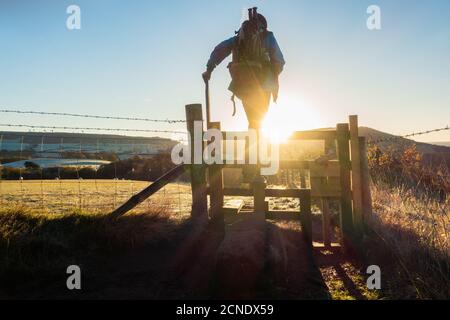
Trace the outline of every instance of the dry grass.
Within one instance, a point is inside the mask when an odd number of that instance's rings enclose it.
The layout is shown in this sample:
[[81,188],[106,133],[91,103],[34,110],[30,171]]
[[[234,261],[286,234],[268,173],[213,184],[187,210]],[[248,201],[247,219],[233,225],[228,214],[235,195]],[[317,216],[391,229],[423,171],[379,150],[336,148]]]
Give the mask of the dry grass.
[[179,238],[190,217],[191,203],[190,186],[182,183],[171,183],[159,192],[126,215],[116,220],[110,219],[107,214],[134,194],[147,186],[148,182],[125,180],[25,180],[21,181],[0,181],[0,297],[9,297],[22,287],[26,287],[29,280],[38,278],[44,283],[53,283],[53,275],[64,274],[66,267],[74,262],[78,264],[87,263],[94,264],[99,257],[118,257],[134,249],[142,248],[145,252],[149,246],[156,252],[173,243]]
[[[76,208],[83,211],[104,213],[113,209],[147,186],[148,182],[128,180],[97,180],[17,180],[13,181],[5,180],[0,180],[0,207],[6,207],[19,205],[23,207],[30,208],[37,212],[56,214],[71,212]],[[168,210],[183,215],[189,215],[191,207],[191,193],[189,184],[175,182],[168,185],[136,208],[135,212],[145,212],[154,207],[164,207]]]
[[[408,298],[433,298],[450,299],[450,248],[449,244],[450,230],[450,214],[448,201],[441,203],[433,198],[418,198],[413,192],[397,187],[389,187],[381,184],[373,188],[372,193],[374,208],[374,215],[369,223],[379,236],[391,250],[400,267],[399,275],[407,284],[403,293],[398,283],[396,290],[400,289],[397,293],[389,292],[394,297],[398,294],[403,294]],[[390,270],[391,276],[396,277],[395,270]],[[401,283],[402,279],[395,279]]]
[[38,279],[42,282],[52,283],[52,277],[63,273],[66,267],[75,261],[79,264],[91,262],[103,256],[118,256],[133,249],[141,249],[151,248],[156,251],[175,242],[188,224],[189,220],[174,216],[163,207],[153,207],[148,212],[129,214],[113,220],[107,215],[84,212],[76,210],[63,214],[47,214],[37,213],[27,208],[17,206],[0,210],[0,297],[10,297],[11,293],[28,284],[30,279]]

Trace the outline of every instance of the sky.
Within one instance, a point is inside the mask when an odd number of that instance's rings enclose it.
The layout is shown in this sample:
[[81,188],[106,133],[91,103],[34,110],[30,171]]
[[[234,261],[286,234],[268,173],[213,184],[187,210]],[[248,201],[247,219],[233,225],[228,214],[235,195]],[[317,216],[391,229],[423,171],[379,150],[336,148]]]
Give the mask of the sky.
[[[299,130],[333,126],[340,122],[346,122],[349,114],[357,114],[361,125],[400,135],[418,131],[443,127],[450,124],[450,5],[448,0],[380,0],[250,1],[230,0],[226,1],[202,0],[181,1],[57,0],[28,1],[22,0],[0,0],[0,109],[7,109],[81,113],[133,117],[185,119],[184,106],[191,103],[204,103],[204,84],[201,76],[210,53],[216,44],[234,35],[240,25],[246,8],[255,6],[267,18],[270,30],[274,32],[286,60],[285,69],[280,78],[280,99],[269,111],[294,129]],[[184,130],[184,124],[170,124],[4,114],[0,114],[0,123],[44,125]],[[236,116],[232,117],[231,93],[227,89],[230,79],[227,68],[228,58],[214,71],[211,81],[212,120],[222,122],[222,128],[240,130],[246,127],[245,114],[239,102]],[[70,30],[66,27],[67,7],[73,3],[81,8],[81,30]],[[369,15],[366,11],[369,5],[378,5],[381,10],[381,30],[369,30],[366,25]],[[450,130],[418,137],[420,141],[450,141]]]

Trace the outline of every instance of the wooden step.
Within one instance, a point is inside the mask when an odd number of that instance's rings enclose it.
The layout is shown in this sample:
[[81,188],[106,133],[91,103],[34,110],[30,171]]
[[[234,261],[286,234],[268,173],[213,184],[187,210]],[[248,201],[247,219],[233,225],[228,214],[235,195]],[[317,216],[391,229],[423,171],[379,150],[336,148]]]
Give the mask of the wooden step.
[[244,206],[244,200],[240,199],[232,199],[227,201],[226,201],[223,207],[223,210],[224,214],[238,214]]

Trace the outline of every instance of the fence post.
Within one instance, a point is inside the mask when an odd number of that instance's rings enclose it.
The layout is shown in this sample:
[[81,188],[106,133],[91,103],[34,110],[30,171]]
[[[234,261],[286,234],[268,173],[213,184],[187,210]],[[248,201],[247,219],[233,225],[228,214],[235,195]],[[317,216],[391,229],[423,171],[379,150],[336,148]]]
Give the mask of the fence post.
[[341,197],[340,195],[341,211],[340,222],[342,231],[344,238],[352,235],[353,228],[352,213],[351,185],[350,176],[350,168],[349,145],[349,127],[347,123],[337,124],[337,150],[340,169],[340,175]]
[[330,231],[330,212],[328,198],[323,198],[321,199],[322,219],[322,230],[324,247],[326,248],[330,248],[331,246]]
[[350,153],[351,151],[351,180],[353,204],[353,221],[355,230],[359,236],[361,235],[362,229],[362,195],[361,172],[361,159],[359,143],[358,124],[358,120],[357,115],[350,115],[349,118],[350,142],[351,146]]
[[368,220],[366,219],[372,215],[372,203],[370,185],[370,176],[368,164],[367,152],[366,137],[359,137],[359,144],[361,159],[361,176],[362,184],[361,182],[362,187],[361,192],[362,190],[362,207],[363,219]]
[[[192,208],[191,217],[196,218],[207,219],[208,214],[207,211],[207,199],[206,176],[205,168],[203,162],[203,125],[197,134],[201,134],[201,137],[195,137],[194,132],[194,125],[196,121],[203,122],[202,113],[202,104],[190,104],[185,106],[187,126],[187,128],[189,135],[189,145],[191,157],[190,172],[191,177],[192,199]],[[202,159],[202,164],[195,164],[195,152],[201,155]]]
[[257,170],[258,170],[257,175],[253,182],[254,207],[255,214],[259,214],[265,216],[266,212],[265,197],[265,193],[266,183],[264,179],[260,174],[259,169],[260,171],[260,167],[258,165]]
[[311,204],[311,189],[302,189],[299,196],[300,204],[300,218],[302,229],[304,236],[305,240],[307,241],[308,245],[312,246],[312,227]]
[[[209,166],[208,173],[209,180],[210,200],[210,217],[215,220],[220,222],[224,220],[223,211],[224,199],[223,186],[223,179],[222,166],[219,164],[213,164]],[[221,130],[220,122],[210,122],[210,128]],[[222,153],[222,150],[218,151]]]

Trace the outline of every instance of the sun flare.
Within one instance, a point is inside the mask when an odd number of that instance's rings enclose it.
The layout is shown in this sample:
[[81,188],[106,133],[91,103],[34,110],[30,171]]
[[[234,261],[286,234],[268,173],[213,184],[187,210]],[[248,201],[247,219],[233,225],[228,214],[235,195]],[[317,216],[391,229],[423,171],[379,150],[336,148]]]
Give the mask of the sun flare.
[[293,97],[280,97],[276,104],[272,103],[262,123],[262,134],[273,143],[285,143],[294,131],[308,130],[320,127],[321,125],[320,117],[311,106],[303,101],[302,99]]

